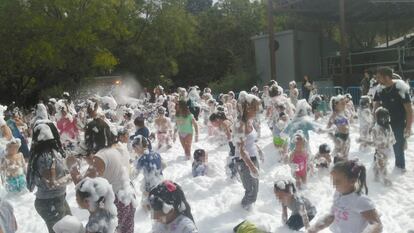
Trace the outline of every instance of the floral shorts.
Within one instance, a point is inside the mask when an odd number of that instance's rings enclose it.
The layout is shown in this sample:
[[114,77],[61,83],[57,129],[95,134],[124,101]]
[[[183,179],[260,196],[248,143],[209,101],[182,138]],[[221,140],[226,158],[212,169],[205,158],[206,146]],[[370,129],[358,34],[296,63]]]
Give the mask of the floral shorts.
[[6,180],[6,188],[8,192],[14,193],[18,193],[23,191],[26,187],[26,178],[24,174],[14,177],[8,177]]

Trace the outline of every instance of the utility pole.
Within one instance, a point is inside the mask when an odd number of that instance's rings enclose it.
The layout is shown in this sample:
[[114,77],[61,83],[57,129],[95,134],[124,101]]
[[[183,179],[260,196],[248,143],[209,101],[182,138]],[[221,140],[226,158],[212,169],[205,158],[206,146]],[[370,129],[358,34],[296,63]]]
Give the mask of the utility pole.
[[276,60],[275,41],[274,37],[273,16],[274,11],[273,10],[273,0],[268,0],[268,25],[269,43],[270,63],[270,75],[271,73],[270,79],[272,80],[276,80]]
[[341,56],[341,83],[343,87],[347,86],[346,80],[347,78],[347,63],[346,61],[348,54],[347,36],[346,29],[346,20],[345,1],[347,0],[339,0],[340,22],[340,28]]

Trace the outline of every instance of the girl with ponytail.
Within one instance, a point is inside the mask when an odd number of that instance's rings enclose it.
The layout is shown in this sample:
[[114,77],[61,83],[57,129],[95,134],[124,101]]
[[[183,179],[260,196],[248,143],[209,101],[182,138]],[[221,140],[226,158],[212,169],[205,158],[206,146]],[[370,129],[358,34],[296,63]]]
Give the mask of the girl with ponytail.
[[336,190],[331,211],[328,215],[321,219],[313,226],[308,231],[308,233],[313,233],[317,232],[329,226],[332,233],[337,233],[351,232],[354,233],[377,233],[382,232],[382,224],[378,214],[373,203],[366,195],[368,192],[366,181],[366,168],[357,161],[353,160],[348,161],[340,161],[335,164],[331,172],[332,180]]

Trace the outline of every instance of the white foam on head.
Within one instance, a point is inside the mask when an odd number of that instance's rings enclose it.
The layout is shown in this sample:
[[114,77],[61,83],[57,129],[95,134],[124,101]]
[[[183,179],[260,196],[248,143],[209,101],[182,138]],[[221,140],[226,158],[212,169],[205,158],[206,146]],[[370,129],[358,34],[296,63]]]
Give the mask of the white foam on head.
[[410,86],[405,82],[403,80],[397,79],[398,80],[394,80],[394,81],[396,85],[397,90],[398,88],[399,93],[402,98],[405,98],[405,94],[410,92]]
[[36,125],[34,129],[34,132],[38,132],[39,130],[39,134],[37,138],[37,141],[45,141],[54,139],[53,133],[52,132],[49,126],[50,125],[44,124],[48,121],[38,121],[37,120]]
[[114,203],[115,199],[115,196],[113,191],[112,186],[106,179],[99,177],[93,178],[85,177],[76,187],[76,189],[85,192],[89,193],[91,195],[88,199],[90,209],[93,211],[97,208],[96,203],[102,196],[104,199],[104,207],[107,211],[116,216],[117,215],[117,211],[116,207]]
[[37,104],[36,113],[37,120],[38,119],[48,119],[48,115],[46,106],[44,104],[41,103]]
[[255,100],[259,102],[260,102],[260,99],[256,96],[252,94],[248,94],[247,92],[243,91],[241,92],[240,92],[238,100],[241,104],[242,103],[246,102],[250,104],[251,103]]

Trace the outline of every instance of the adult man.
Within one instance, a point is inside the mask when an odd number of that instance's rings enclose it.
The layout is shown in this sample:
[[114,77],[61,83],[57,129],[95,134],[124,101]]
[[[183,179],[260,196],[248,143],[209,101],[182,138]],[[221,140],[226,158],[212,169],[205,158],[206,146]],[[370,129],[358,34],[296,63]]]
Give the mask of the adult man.
[[370,87],[370,75],[368,70],[365,70],[363,79],[361,81],[361,89],[362,95],[367,95]]
[[406,140],[405,139],[411,134],[412,116],[412,110],[409,92],[410,88],[403,80],[393,80],[393,70],[387,67],[377,69],[377,80],[383,87],[377,89],[374,99],[374,110],[381,105],[389,110],[391,121],[391,126],[397,142],[394,144],[395,162],[396,167],[401,169],[405,173],[405,157],[404,152]]

